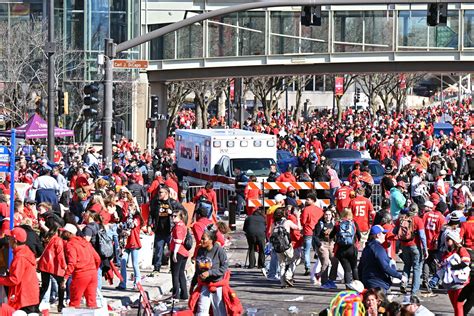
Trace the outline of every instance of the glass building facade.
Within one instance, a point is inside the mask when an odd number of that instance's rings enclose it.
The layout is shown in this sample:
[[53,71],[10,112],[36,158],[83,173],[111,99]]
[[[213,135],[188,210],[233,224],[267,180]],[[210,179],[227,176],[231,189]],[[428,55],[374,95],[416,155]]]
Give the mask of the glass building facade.
[[[182,29],[152,42],[148,56],[152,60],[204,59],[226,57],[233,57],[323,54],[376,52],[399,52],[412,51],[469,50],[474,48],[474,6],[465,4],[449,5],[448,18],[446,26],[431,27],[427,26],[427,14],[426,5],[398,5],[389,7],[385,5],[371,6],[364,10],[351,6],[339,6],[323,7],[321,18],[321,26],[306,27],[301,25],[299,8],[275,8],[236,13],[211,19]],[[150,31],[164,25],[149,25]]]
[[[58,88],[69,93],[70,115],[62,118],[64,126],[72,128],[80,112],[83,96],[82,89],[85,84],[94,81],[101,81],[103,77],[102,70],[98,63],[98,55],[104,52],[104,39],[111,37],[117,44],[139,35],[140,29],[140,0],[55,0],[55,30],[57,51],[56,55],[57,81]],[[47,28],[45,15],[47,11],[46,1],[40,0],[26,0],[0,3],[0,22],[6,27],[10,27],[19,21],[26,22],[41,28],[45,37]],[[138,72],[130,70],[115,71],[116,96],[114,94],[116,111],[125,127],[124,135],[128,137],[131,124],[132,90],[132,82],[137,78]],[[139,48],[121,53],[120,58],[135,59],[139,58]],[[92,135],[87,140],[98,141],[100,137],[100,127],[96,133],[90,133],[86,130],[95,123],[87,122],[84,133]],[[0,69],[0,81],[9,82],[8,74]],[[0,60],[3,53],[0,49]],[[104,96],[99,95],[102,101]]]

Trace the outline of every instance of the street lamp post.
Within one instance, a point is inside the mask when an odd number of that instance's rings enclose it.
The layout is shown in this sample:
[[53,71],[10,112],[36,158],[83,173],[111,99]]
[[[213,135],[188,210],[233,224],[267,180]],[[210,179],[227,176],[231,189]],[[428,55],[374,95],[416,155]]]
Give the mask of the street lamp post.
[[48,0],[48,41],[46,45],[45,49],[48,55],[48,99],[47,122],[48,122],[47,129],[47,136],[48,141],[47,148],[47,152],[49,160],[54,161],[54,154],[55,140],[54,136],[55,122],[55,80],[54,75],[55,71],[54,66],[54,55],[55,51],[54,32],[54,0]]

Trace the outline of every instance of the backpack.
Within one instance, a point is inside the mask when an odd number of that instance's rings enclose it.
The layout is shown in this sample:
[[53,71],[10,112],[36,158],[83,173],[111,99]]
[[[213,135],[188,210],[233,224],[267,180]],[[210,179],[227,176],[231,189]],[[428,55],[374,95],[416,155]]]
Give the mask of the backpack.
[[195,210],[197,210],[201,208],[205,209],[207,212],[207,218],[210,218],[212,214],[213,210],[213,206],[212,204],[205,196],[201,195],[195,206]]
[[464,195],[462,191],[462,186],[458,188],[453,190],[452,197],[452,205],[455,206],[461,204],[465,204],[466,202],[465,196]]
[[408,242],[414,239],[414,237],[415,239],[413,218],[407,215],[401,215],[399,219],[399,228],[397,236],[399,240],[404,242]]
[[183,244],[184,248],[189,251],[192,248],[193,244],[193,239],[191,234],[189,230],[190,229],[187,229],[187,233]]
[[345,246],[349,246],[354,244],[355,234],[356,233],[355,226],[351,221],[347,220],[344,220],[340,222],[339,230],[336,235],[336,242],[338,245]]
[[96,240],[97,248],[96,248],[101,258],[108,258],[112,257],[114,253],[113,244],[113,239],[109,236],[108,236],[106,231],[104,228],[100,228],[97,234]]
[[270,242],[272,245],[276,253],[283,253],[291,247],[290,235],[283,225],[285,221],[283,221],[278,224],[276,224],[274,228],[270,237]]

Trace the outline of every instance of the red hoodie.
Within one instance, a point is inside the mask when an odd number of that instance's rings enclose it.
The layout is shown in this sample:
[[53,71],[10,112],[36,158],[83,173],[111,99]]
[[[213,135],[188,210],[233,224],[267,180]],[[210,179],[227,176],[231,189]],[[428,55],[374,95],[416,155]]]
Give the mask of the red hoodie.
[[97,271],[100,265],[101,260],[99,256],[92,246],[92,244],[83,238],[77,236],[73,236],[66,244],[66,256],[67,266],[64,278],[66,281],[72,274],[76,275],[80,273],[84,273],[93,271]]
[[8,305],[9,305],[17,310],[23,307],[25,307],[39,304],[39,282],[36,273],[36,259],[34,254],[27,245],[20,245],[13,249],[13,259],[10,268],[9,276],[0,277],[0,284],[9,287],[9,294]]
[[66,261],[64,253],[64,244],[62,239],[58,236],[54,235],[49,242],[43,252],[38,262],[38,270],[49,273],[53,275],[60,276],[64,276],[66,267]]

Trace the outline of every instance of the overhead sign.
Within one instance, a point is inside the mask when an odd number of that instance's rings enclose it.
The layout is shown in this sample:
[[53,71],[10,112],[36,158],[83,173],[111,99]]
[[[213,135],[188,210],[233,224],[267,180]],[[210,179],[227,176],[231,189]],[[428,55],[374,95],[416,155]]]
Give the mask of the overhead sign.
[[10,151],[8,146],[0,146],[0,172],[7,172],[9,171],[10,163]]
[[147,60],[132,60],[116,59],[114,60],[113,61],[113,67],[116,68],[120,68],[127,69],[125,68],[132,69],[147,69],[149,65],[149,61]]

